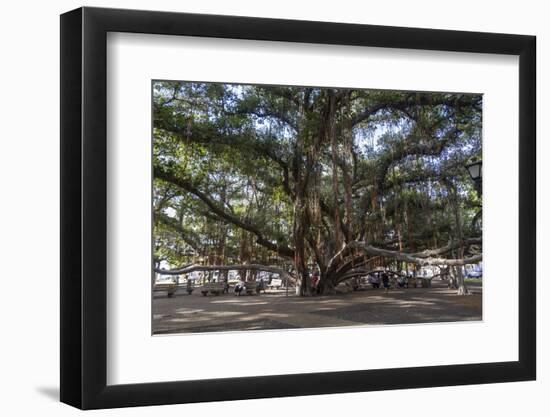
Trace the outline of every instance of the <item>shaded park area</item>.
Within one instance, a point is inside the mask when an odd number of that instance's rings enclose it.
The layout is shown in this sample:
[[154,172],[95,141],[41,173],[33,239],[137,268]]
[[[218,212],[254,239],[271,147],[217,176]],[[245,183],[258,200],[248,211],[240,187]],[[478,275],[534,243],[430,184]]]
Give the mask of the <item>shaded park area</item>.
[[154,334],[187,333],[226,331],[286,329],[369,325],[382,325],[468,321],[478,321],[482,319],[482,296],[481,283],[476,281],[469,282],[472,296],[460,296],[443,281],[437,281],[429,288],[399,288],[388,290],[367,288],[329,296],[311,297],[300,297],[287,292],[283,289],[267,289],[265,293],[249,296],[236,296],[231,292],[217,296],[203,296],[197,291],[189,296],[182,286],[173,297],[168,297],[164,294],[156,294],[153,300],[153,322]]
[[482,316],[481,283],[483,273],[482,220],[482,94],[471,93],[427,92],[321,87],[258,85],[180,81],[152,81],[153,230],[153,334],[173,333],[423,323],[480,320]]

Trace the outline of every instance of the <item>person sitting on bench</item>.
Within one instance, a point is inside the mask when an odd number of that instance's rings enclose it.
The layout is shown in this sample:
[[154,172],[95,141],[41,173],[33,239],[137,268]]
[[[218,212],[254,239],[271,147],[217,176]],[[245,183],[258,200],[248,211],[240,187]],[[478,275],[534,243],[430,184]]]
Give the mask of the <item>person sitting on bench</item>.
[[236,285],[234,290],[235,294],[240,296],[242,291],[243,291],[244,287],[244,283],[241,279]]

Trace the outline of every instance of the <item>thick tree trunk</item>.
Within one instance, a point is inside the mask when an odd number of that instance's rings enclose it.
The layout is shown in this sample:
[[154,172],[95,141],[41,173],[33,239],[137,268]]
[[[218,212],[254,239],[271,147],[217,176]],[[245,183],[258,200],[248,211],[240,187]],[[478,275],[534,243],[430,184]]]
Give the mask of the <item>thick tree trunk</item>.
[[317,293],[321,295],[333,294],[336,292],[335,285],[333,278],[333,277],[329,276],[325,276],[321,275],[317,288]]
[[466,285],[464,278],[464,277],[461,266],[458,266],[453,268],[457,271],[455,272],[457,284],[457,294],[460,295],[470,295],[472,294]]
[[296,278],[296,295],[308,295],[308,276],[307,269],[305,261],[305,255],[301,247],[297,247],[294,262],[294,266]]
[[336,292],[335,288],[338,283],[336,273],[335,275],[334,269],[325,267],[320,268],[320,272],[319,279],[316,289],[316,293],[322,295],[333,294]]
[[449,267],[449,273],[448,288],[451,289],[458,289],[458,283],[456,275],[456,272],[454,267]]

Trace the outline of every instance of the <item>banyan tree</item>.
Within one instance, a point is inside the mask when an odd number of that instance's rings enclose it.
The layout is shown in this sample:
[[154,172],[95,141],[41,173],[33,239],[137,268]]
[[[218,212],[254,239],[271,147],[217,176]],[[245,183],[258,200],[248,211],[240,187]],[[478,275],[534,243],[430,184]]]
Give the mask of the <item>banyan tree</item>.
[[183,265],[163,272],[177,274],[200,270],[224,272],[233,269],[275,272],[294,280],[300,294],[309,294],[309,274],[316,269],[320,277],[317,292],[330,293],[341,282],[380,266],[399,271],[429,265],[441,267],[461,293],[468,293],[462,275],[462,265],[481,262],[481,202],[463,166],[469,162],[481,159],[482,96],[473,94],[405,92],[333,88],[267,86],[182,82],[154,82],[153,87],[154,234],[156,263],[165,260],[172,266]]

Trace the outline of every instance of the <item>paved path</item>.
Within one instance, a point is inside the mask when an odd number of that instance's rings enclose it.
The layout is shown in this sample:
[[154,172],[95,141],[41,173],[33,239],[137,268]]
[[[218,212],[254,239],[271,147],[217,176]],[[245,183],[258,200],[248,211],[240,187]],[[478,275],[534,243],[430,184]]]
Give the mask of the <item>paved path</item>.
[[284,291],[274,291],[259,295],[249,296],[236,296],[231,293],[218,296],[203,297],[197,290],[190,296],[180,290],[172,299],[162,294],[156,293],[153,300],[153,326],[155,334],[273,329],[324,327],[337,327],[370,324],[374,325],[385,324],[420,323],[481,320],[482,301],[480,285],[473,287],[475,295],[469,296],[457,296],[455,290],[449,290],[441,283],[434,283],[434,288],[401,289],[391,290],[387,293],[382,290],[368,290],[330,296],[298,297],[293,295],[286,297]]

